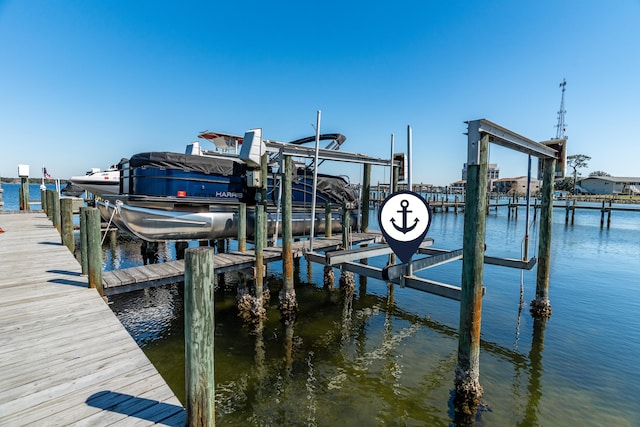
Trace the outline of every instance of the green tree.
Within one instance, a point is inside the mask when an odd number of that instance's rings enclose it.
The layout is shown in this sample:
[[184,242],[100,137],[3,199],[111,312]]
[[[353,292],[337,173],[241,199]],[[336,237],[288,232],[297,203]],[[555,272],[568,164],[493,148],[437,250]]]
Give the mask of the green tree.
[[574,187],[574,182],[572,177],[566,177],[560,180],[556,180],[554,184],[554,188],[555,190],[564,191],[572,191]]
[[612,175],[608,173],[603,171],[594,171],[589,174],[589,177],[609,177]]
[[572,193],[576,195],[576,189],[577,177],[579,174],[577,170],[583,168],[588,166],[588,161],[591,160],[591,157],[583,154],[577,154],[573,155],[567,156],[567,166],[573,169],[573,189]]

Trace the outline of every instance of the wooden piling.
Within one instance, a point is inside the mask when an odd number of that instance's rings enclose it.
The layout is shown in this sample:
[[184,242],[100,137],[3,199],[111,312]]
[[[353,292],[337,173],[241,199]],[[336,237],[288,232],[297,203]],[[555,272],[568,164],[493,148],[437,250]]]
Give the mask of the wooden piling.
[[478,164],[468,164],[467,169],[467,181],[464,223],[463,254],[459,331],[458,354],[455,383],[457,407],[464,412],[470,411],[474,413],[483,392],[479,382],[479,361],[484,257],[488,153],[489,136],[485,135],[478,142]]
[[536,298],[530,304],[532,317],[549,317],[551,314],[551,308],[548,296],[550,269],[552,226],[553,196],[553,186],[555,166],[556,159],[551,158],[544,159],[543,172],[542,202],[540,212],[539,237],[538,258],[536,280]]
[[263,294],[263,289],[265,273],[264,254],[264,248],[266,245],[267,232],[266,201],[267,173],[268,155],[264,154],[261,158],[261,185],[258,190],[260,195],[260,200],[256,205],[256,214],[254,231],[255,245],[254,250],[256,259],[255,266],[256,276],[255,297],[261,305]]
[[247,226],[246,221],[247,221],[246,210],[246,203],[239,203],[238,224],[238,252],[246,252],[246,244],[247,240],[246,235]]
[[75,250],[75,244],[73,222],[73,202],[71,198],[60,198],[61,216],[61,240],[63,245],[64,245],[69,249],[72,254]]
[[282,256],[283,264],[283,275],[284,287],[288,293],[293,291],[293,266],[292,235],[292,169],[293,169],[291,156],[284,156],[284,166],[282,176]]
[[40,198],[41,202],[41,208],[44,213],[46,213],[48,208],[47,208],[46,189],[47,188],[42,187],[41,190]]
[[255,207],[255,218],[254,243],[255,241],[254,250],[256,259],[255,266],[256,298],[262,298],[264,263],[264,253],[263,253],[265,244],[261,230],[263,228],[266,221],[265,206],[261,203],[257,203]]
[[80,253],[81,271],[83,275],[88,275],[88,249],[87,218],[87,210],[90,208],[82,206],[84,207],[80,207],[80,211],[79,215],[80,219]]
[[325,205],[325,237],[329,237],[328,238],[332,237],[332,217],[331,204],[332,203],[328,202]]
[[343,207],[342,222],[342,245],[343,249],[349,249],[349,241],[348,236],[349,238],[350,224],[350,213],[349,209],[345,206]]
[[600,226],[602,229],[604,225],[605,209],[605,202],[603,199],[602,203],[601,214],[600,222]]
[[59,194],[55,190],[52,194],[52,202],[53,206],[52,215],[52,222],[55,228],[61,233],[61,228],[60,205],[60,201]]
[[360,229],[364,232],[368,232],[369,228],[370,199],[370,191],[371,169],[371,164],[364,164],[363,169],[363,177],[362,200],[362,210],[361,208],[362,223]]
[[88,279],[90,288],[96,288],[100,295],[103,295],[102,273],[103,263],[102,248],[100,224],[100,215],[98,209],[94,208],[88,208],[86,213],[87,221],[87,248],[88,270]]
[[21,184],[19,196],[19,206],[21,211],[30,211],[29,202],[29,190],[28,177],[21,177]]
[[612,205],[612,201],[610,199],[609,203],[609,207],[607,215],[607,228],[610,228],[611,220]]
[[215,327],[214,306],[214,260],[213,249],[204,247],[199,247],[186,250],[185,255],[184,313],[185,323],[184,333],[185,339],[185,377],[187,426],[215,426],[215,406],[214,402],[215,394],[214,369],[214,331]]
[[[391,174],[391,184],[390,193],[392,194],[398,191],[399,173],[399,168],[393,165],[392,161]],[[389,256],[388,265],[396,265],[396,255],[393,251]],[[393,155],[392,158],[393,160]]]
[[282,252],[283,286],[279,296],[280,310],[283,321],[287,324],[292,324],[296,314],[298,305],[294,288],[292,225],[292,182],[293,164],[291,156],[285,156],[282,175]]
[[46,193],[47,205],[47,211],[46,213],[49,220],[53,221],[53,204],[54,190],[46,190],[45,193]]

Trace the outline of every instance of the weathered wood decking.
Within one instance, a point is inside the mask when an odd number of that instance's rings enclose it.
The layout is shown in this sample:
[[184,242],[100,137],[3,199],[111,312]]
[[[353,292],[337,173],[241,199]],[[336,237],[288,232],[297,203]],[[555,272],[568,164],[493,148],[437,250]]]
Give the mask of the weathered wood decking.
[[186,417],[183,407],[154,367],[95,290],[87,288],[87,278],[80,275],[80,266],[66,247],[61,245],[59,235],[43,213],[0,214],[0,227],[5,231],[0,234],[0,425],[14,426],[33,425],[82,425],[91,426],[116,424],[133,425],[185,425]]
[[[138,290],[149,287],[184,281],[184,260],[179,260],[156,264],[134,267],[118,270],[103,272],[103,286],[105,296]],[[214,264],[214,270],[216,274],[232,271],[242,270],[253,267],[256,259],[253,249],[245,252],[234,251],[227,253],[219,253],[215,255]],[[334,250],[342,245],[342,237],[338,235],[337,237],[325,238],[318,238],[314,240],[314,250],[320,251],[327,250]],[[369,233],[356,233],[351,236],[353,244],[379,243],[382,239],[382,235],[378,231]],[[282,260],[282,248],[278,247],[264,248],[264,262],[267,263]],[[294,258],[302,256],[305,249],[309,249],[309,240],[293,242],[293,254]]]

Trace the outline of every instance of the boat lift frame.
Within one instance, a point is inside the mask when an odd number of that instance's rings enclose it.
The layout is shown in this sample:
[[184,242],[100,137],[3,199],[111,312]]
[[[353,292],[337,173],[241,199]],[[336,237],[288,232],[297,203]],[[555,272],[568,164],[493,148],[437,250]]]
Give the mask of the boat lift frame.
[[[329,252],[321,254],[310,251],[305,256],[310,261],[339,268],[346,271],[416,289],[455,300],[461,300],[461,287],[441,283],[418,277],[412,273],[462,259],[464,254],[464,248],[450,251],[432,248],[433,240],[427,237],[418,249],[418,253],[428,257],[415,259],[406,264],[395,264],[380,268],[353,262],[359,260],[391,253],[391,249],[386,245]],[[480,147],[480,140],[486,137],[487,141],[527,154],[539,157],[555,159],[557,155],[556,150],[525,137],[485,119],[468,122],[468,165],[476,166],[481,164]],[[526,270],[531,270],[537,262],[536,258],[523,260],[482,255],[482,263]],[[308,157],[314,149],[293,146],[289,153],[298,155],[303,150]],[[392,161],[377,159],[369,159],[370,164],[390,165]],[[357,157],[345,156],[339,160],[346,161],[363,161]],[[408,146],[412,142],[410,127],[408,127]],[[482,295],[487,290],[482,286]],[[327,158],[333,157],[328,153]]]

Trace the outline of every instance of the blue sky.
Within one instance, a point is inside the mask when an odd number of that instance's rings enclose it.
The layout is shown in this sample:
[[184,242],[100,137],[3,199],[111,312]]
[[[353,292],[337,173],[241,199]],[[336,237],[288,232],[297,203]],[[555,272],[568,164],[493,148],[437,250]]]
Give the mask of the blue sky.
[[[35,177],[43,164],[58,179],[80,174],[92,167],[103,167],[141,151],[179,151],[206,129],[239,134],[259,126],[266,138],[285,141],[313,135],[317,109],[322,111],[321,132],[341,132],[348,137],[343,150],[388,158],[390,135],[395,134],[397,151],[405,151],[407,124],[413,127],[414,182],[444,185],[459,179],[466,156],[465,120],[486,118],[537,141],[555,137],[561,91],[558,83],[567,78],[565,102],[569,154],[585,154],[593,157],[583,175],[599,169],[616,176],[640,176],[640,139],[637,135],[640,91],[640,0],[592,1],[438,1],[354,2],[344,1],[302,2],[285,1],[235,2],[133,0],[88,1],[0,0],[0,176],[16,176],[18,163],[29,164]],[[527,157],[492,145],[489,161],[498,163],[502,177],[526,175]],[[361,181],[361,166],[324,163],[324,172],[349,174],[355,182]],[[372,182],[388,181],[388,170],[374,166]]]

